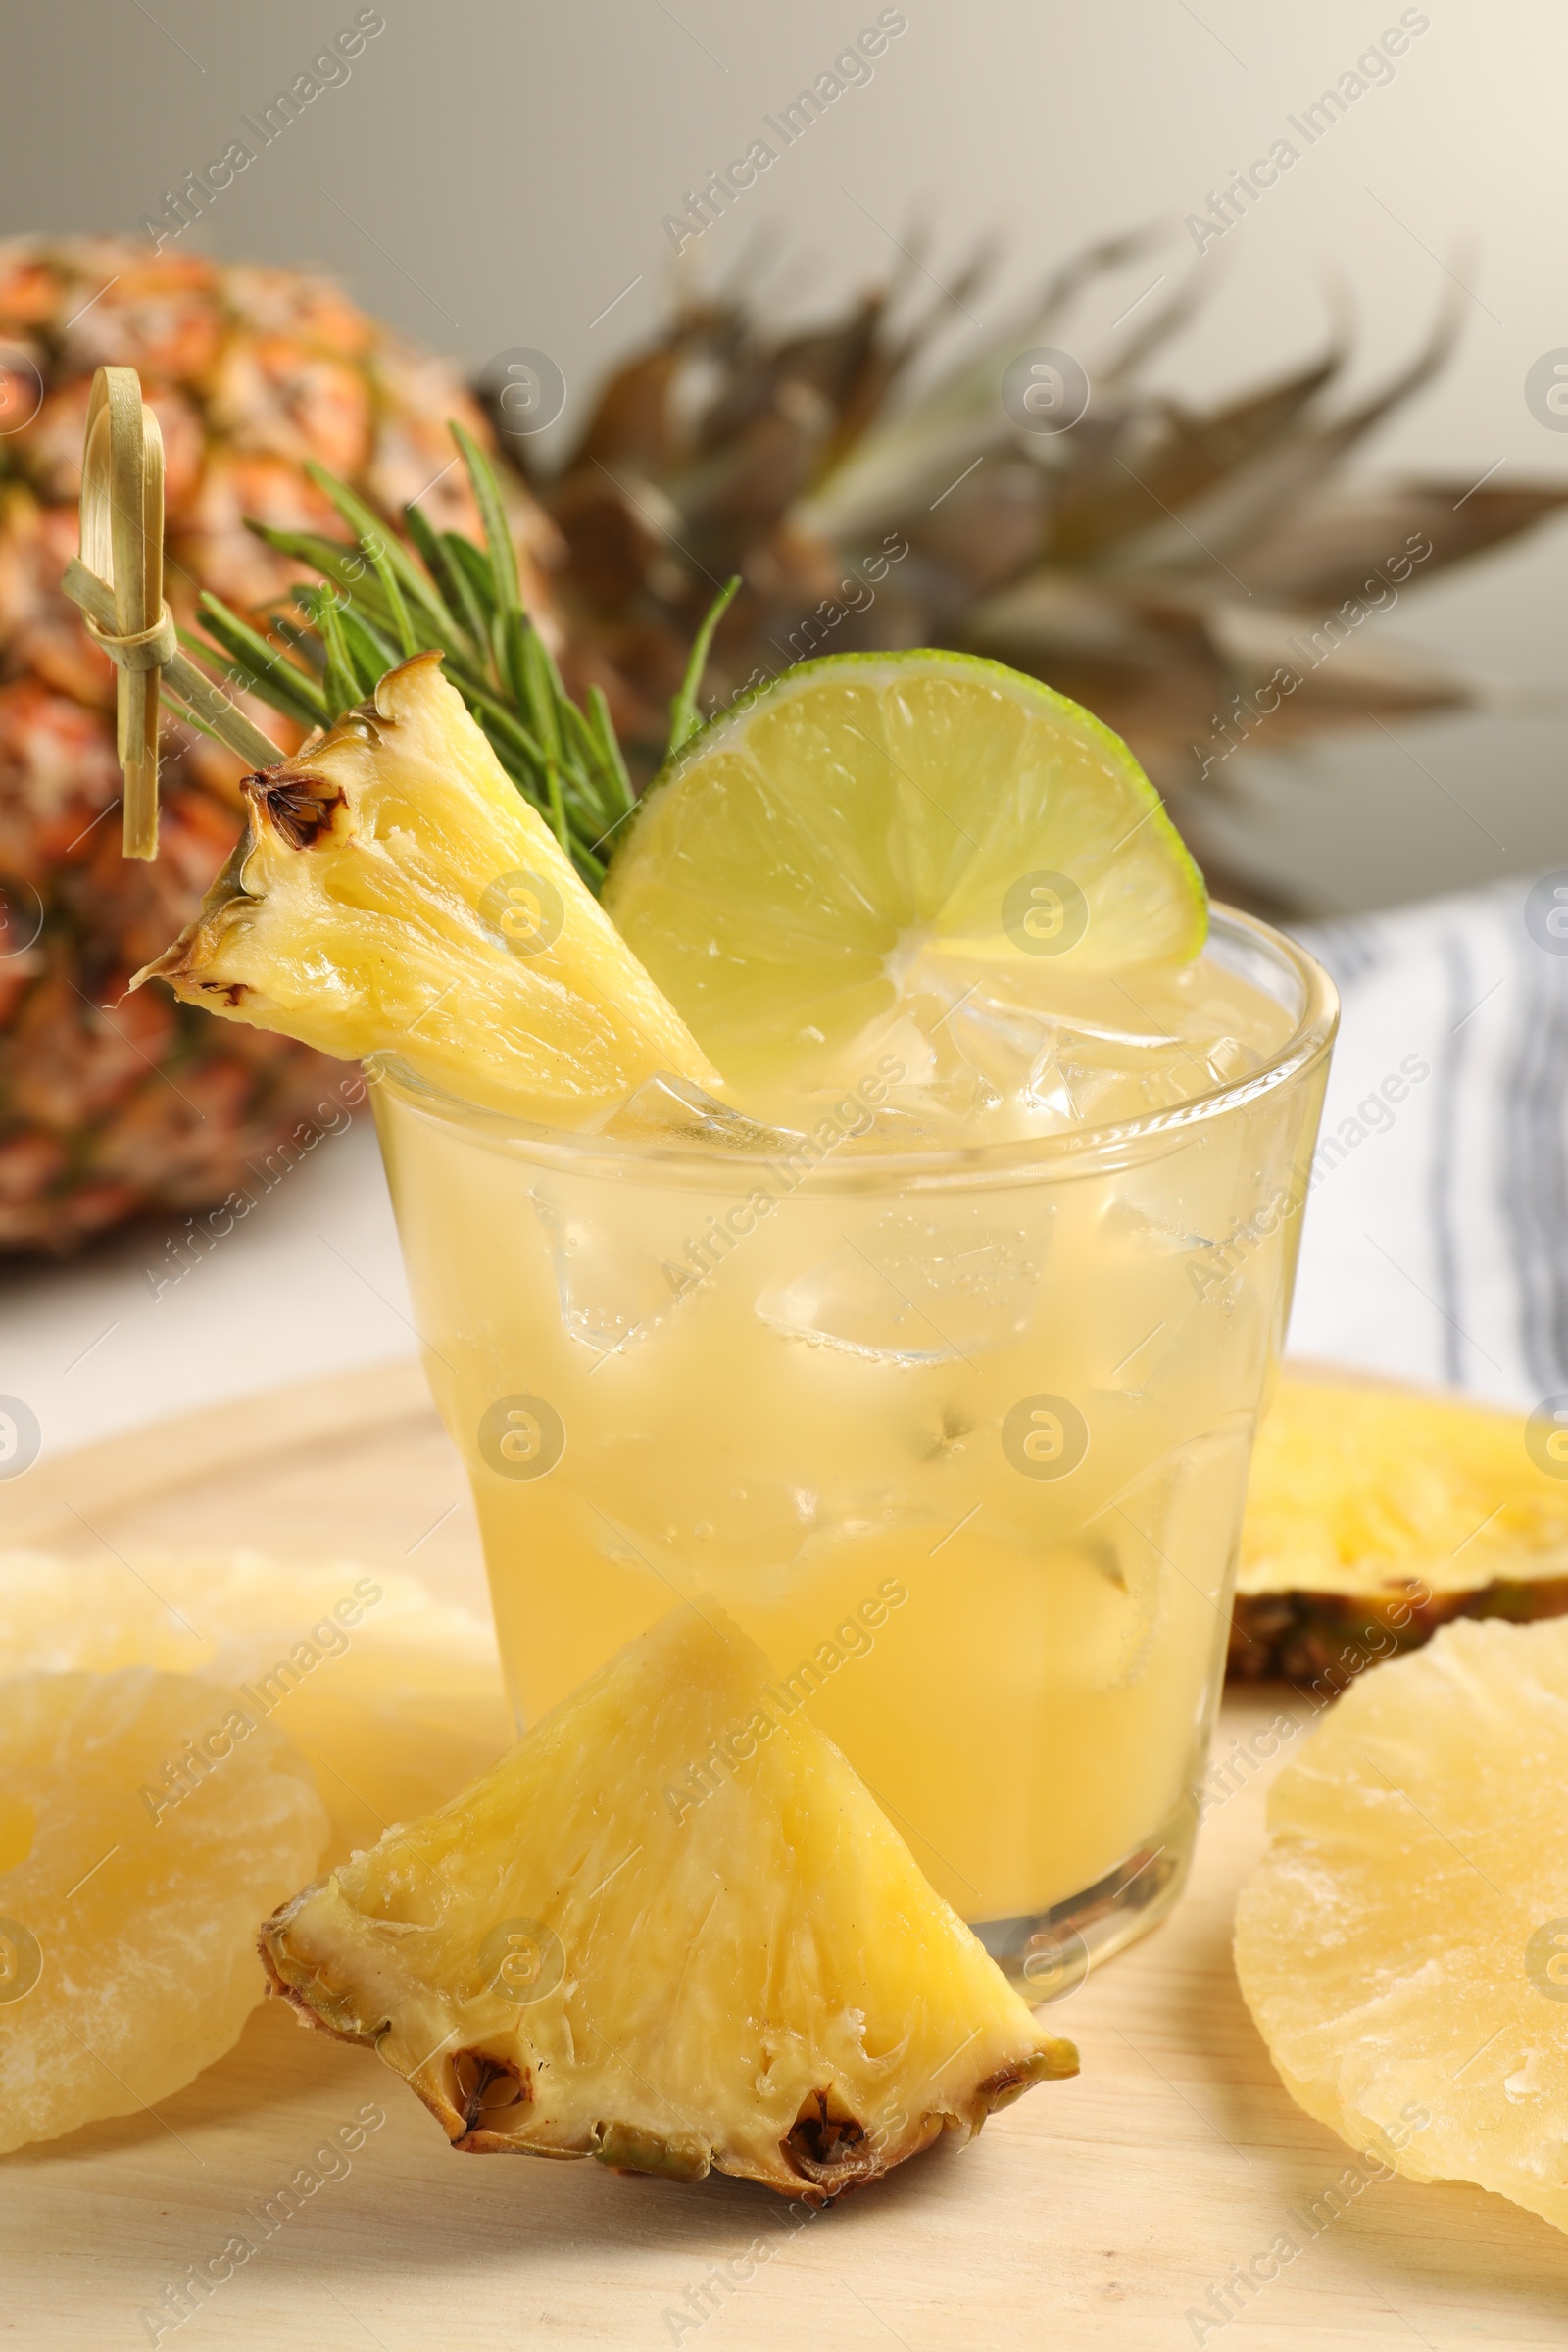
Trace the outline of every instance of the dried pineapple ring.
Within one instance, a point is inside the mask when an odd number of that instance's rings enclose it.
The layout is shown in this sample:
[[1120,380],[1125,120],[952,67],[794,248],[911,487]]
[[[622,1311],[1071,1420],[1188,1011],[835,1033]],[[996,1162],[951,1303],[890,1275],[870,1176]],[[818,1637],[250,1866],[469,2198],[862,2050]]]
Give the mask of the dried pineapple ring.
[[1274,1784],[1269,1802],[1270,1847],[1237,1907],[1236,1959],[1243,1991],[1283,2082],[1298,2103],[1359,2149],[1375,2148],[1410,2179],[1473,2180],[1568,2229],[1568,1825],[1561,1796],[1568,1780],[1568,1620],[1521,1627],[1494,1621],[1451,1625],[1424,1651],[1372,1672],[1345,1696]]
[[283,1563],[252,1553],[176,1556],[136,1551],[129,1559],[75,1562],[21,1551],[0,1554],[0,1674],[145,1665],[247,1687],[254,1706],[294,1741],[315,1767],[331,1825],[330,1861],[374,1841],[388,1824],[427,1812],[456,1794],[492,1763],[514,1736],[490,1628],[466,1610],[435,1601],[418,1579],[340,1561]]
[[[256,1920],[316,1864],[327,1827],[308,1767],[278,1731],[262,1721],[242,1730],[244,1712],[235,1696],[190,1677],[134,1669],[109,1674],[26,1675],[0,1684],[0,2152],[150,2105],[177,2089],[231,2046],[266,1986],[254,1944]],[[189,1793],[155,1809],[140,1794],[183,1757]]]

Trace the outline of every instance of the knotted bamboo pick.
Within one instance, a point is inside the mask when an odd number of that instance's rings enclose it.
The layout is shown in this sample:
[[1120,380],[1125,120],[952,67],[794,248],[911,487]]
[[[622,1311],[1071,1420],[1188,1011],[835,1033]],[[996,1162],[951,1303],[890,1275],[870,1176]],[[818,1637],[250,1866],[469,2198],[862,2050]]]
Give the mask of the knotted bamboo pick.
[[283,756],[279,747],[244,716],[224,693],[181,653],[172,612],[163,595],[164,452],[157,417],[143,402],[135,369],[101,367],[93,379],[85,430],[80,500],[80,557],[70,559],[62,581],[66,593],[81,609],[88,633],[116,663],[118,752],[124,775],[122,856],[152,860],[158,848],[158,710],[160,695],[255,768],[271,766]]

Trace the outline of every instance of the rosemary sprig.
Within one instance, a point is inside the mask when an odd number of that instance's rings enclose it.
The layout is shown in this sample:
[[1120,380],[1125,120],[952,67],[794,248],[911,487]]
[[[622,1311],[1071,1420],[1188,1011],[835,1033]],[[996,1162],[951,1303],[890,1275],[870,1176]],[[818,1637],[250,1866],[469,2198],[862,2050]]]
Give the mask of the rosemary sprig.
[[[450,427],[468,475],[484,530],[483,547],[456,532],[437,532],[414,505],[403,509],[403,537],[391,532],[353,488],[315,464],[307,469],[354,536],[344,540],[248,522],[257,537],[318,574],[325,585],[298,584],[287,598],[301,619],[279,612],[266,636],[209,592],[199,600],[204,638],[182,633],[185,646],[298,724],[323,727],[370,697],[386,669],[423,650],[441,651],[446,674],[485,731],[506,773],[551,827],[588,886],[597,891],[605,873],[610,840],[635,805],[632,787],[602,690],[591,686],[585,712],[568,696],[549,649],[523,609],[515,558],[498,483],[488,458],[459,422]],[[671,713],[670,753],[700,724],[696,698],[714,629],[740,584],[737,576],[722,591],[703,623]]]
[[702,720],[697,698],[714,633],[718,624],[741,585],[740,574],[732,576],[715,598],[697,633],[682,681],[670,709],[670,733],[665,755],[666,760],[679,750],[701,728]]

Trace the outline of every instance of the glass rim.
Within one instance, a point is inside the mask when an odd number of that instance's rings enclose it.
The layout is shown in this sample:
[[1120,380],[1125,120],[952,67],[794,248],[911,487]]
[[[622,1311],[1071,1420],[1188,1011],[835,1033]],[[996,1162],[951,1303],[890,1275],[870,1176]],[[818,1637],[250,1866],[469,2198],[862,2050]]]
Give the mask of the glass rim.
[[[1291,970],[1302,990],[1301,1009],[1290,1035],[1270,1058],[1246,1076],[1133,1119],[980,1144],[829,1155],[795,1177],[790,1190],[813,1194],[1016,1182],[1050,1174],[1085,1172],[1208,1124],[1303,1079],[1329,1053],[1339,1024],[1339,995],[1327,971],[1304,947],[1260,919],[1215,902],[1210,908],[1210,935],[1226,934]],[[694,1184],[703,1189],[732,1189],[738,1177],[789,1165],[800,1152],[746,1152],[652,1140],[610,1140],[596,1133],[549,1128],[480,1105],[416,1079],[391,1056],[367,1069],[374,1093],[484,1148],[509,1152],[532,1164],[584,1174]]]

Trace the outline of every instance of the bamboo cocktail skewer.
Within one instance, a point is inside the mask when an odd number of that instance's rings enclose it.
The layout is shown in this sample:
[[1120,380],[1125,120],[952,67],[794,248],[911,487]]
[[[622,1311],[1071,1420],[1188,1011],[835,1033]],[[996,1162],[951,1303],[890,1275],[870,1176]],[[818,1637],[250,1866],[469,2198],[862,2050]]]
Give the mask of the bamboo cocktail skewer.
[[178,647],[175,625],[163,594],[164,453],[157,417],[142,401],[139,377],[131,368],[100,368],[93,380],[85,430],[80,500],[80,556],[70,559],[63,577],[64,592],[80,608],[88,633],[117,665],[117,745],[124,776],[122,854],[126,858],[153,859],[158,848],[159,702],[161,697],[224,744],[254,769],[270,767],[283,757],[281,749],[240,712],[228,696],[189,661]]

